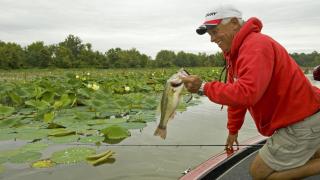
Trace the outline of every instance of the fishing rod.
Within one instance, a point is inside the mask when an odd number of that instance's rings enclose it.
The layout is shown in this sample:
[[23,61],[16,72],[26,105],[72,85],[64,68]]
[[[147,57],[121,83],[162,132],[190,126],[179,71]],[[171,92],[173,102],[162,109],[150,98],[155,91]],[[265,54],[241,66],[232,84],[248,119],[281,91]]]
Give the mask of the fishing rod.
[[[102,144],[98,146],[118,147],[224,147],[227,145],[217,144]],[[265,144],[243,144],[239,145],[233,145],[233,147],[238,147],[242,146],[247,147],[261,147]],[[92,145],[97,146],[97,145],[93,144],[78,143],[76,144],[69,144],[72,145]]]

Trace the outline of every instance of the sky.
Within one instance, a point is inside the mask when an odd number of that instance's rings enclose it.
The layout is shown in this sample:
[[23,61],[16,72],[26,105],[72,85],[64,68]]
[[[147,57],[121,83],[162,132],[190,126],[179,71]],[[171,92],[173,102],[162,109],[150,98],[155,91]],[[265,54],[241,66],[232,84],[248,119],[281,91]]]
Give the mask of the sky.
[[284,46],[289,52],[308,53],[315,51],[320,51],[320,16],[319,12],[320,6],[320,1],[312,0],[197,0],[83,0],[0,0],[0,41],[15,42],[23,46],[27,46],[33,42],[42,41],[47,45],[56,44],[63,41],[70,34],[77,36],[85,43],[91,43],[94,50],[105,52],[112,48],[130,49],[135,48],[143,53],[153,57],[161,50],[171,50],[177,52],[182,51],[194,53],[215,53],[220,50],[216,44],[211,43],[208,35],[198,36],[194,30],[204,21],[204,17],[207,12],[217,6],[225,4],[231,4],[238,8],[243,14],[243,19],[246,20],[251,17],[257,17],[262,21],[263,25],[262,33],[267,34]]

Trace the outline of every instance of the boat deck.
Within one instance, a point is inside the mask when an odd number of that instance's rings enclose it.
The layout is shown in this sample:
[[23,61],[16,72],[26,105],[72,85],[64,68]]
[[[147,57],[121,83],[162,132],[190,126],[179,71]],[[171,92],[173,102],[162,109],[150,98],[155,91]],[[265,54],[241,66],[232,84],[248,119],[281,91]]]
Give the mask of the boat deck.
[[[244,159],[237,164],[231,169],[227,171],[218,178],[216,179],[221,180],[242,180],[246,179],[247,180],[252,179],[248,172],[250,164],[257,153],[257,151],[253,153],[245,159]],[[320,175],[316,176],[314,176],[306,178],[304,179],[307,180],[318,180],[320,179]]]
[[[246,180],[252,179],[249,173],[249,167],[251,162],[258,152],[258,151],[266,141],[266,137],[258,136],[247,140],[243,144],[253,145],[252,146],[244,147],[240,147],[240,149],[233,153],[234,154],[229,155],[224,152],[216,155],[212,157],[195,168],[180,178],[180,180],[196,180],[194,179],[209,180],[215,179],[224,180]],[[318,176],[313,176],[304,179],[311,180],[320,180],[320,175],[316,175]]]

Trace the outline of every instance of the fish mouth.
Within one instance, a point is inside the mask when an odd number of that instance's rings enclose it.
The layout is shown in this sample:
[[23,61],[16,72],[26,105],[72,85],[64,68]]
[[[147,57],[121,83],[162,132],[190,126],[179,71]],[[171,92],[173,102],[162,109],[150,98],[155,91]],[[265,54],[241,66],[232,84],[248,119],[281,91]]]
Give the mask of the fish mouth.
[[172,87],[177,87],[183,84],[182,80],[181,82],[176,83],[178,82],[172,82],[170,83]]

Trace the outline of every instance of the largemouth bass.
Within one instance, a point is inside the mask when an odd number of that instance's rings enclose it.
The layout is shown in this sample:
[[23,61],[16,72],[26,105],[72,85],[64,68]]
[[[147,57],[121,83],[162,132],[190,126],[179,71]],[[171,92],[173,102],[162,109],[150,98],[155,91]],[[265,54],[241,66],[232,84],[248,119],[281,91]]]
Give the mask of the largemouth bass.
[[180,77],[184,77],[189,75],[189,73],[183,69],[180,69],[177,73],[171,76],[167,81],[165,85],[165,88],[162,95],[160,107],[161,107],[161,115],[159,124],[157,128],[154,133],[155,136],[159,136],[163,139],[165,139],[167,134],[167,124],[169,120],[174,118],[175,113],[180,101],[181,93],[183,91],[184,85]]

